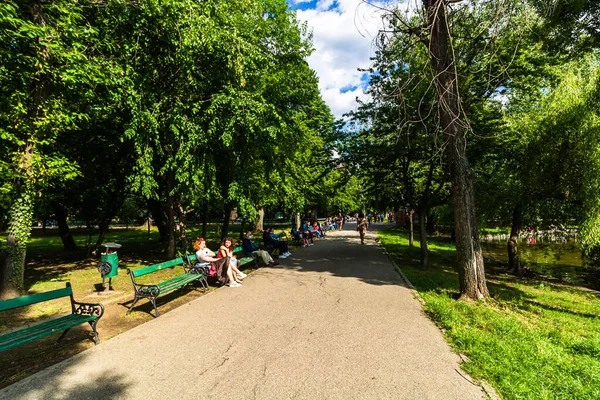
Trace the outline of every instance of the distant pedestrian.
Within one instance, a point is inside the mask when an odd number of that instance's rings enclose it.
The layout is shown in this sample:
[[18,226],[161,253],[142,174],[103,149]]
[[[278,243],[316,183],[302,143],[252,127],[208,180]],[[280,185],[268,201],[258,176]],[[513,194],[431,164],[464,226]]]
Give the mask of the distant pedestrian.
[[361,244],[365,245],[364,241],[365,237],[368,227],[369,224],[363,213],[360,213],[358,218],[357,221],[357,230],[360,234]]

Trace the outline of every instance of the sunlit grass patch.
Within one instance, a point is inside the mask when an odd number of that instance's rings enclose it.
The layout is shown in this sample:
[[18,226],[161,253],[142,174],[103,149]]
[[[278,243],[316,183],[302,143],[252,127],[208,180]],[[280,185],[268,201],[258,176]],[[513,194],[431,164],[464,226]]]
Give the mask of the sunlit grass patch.
[[488,287],[492,297],[488,301],[469,303],[456,300],[459,290],[458,275],[454,268],[454,251],[452,242],[433,240],[429,243],[431,266],[427,269],[420,269],[418,243],[411,249],[405,234],[396,230],[380,231],[381,242],[425,301],[424,310],[443,330],[446,338],[456,351],[467,355],[470,361],[462,367],[474,377],[490,382],[505,399],[600,399],[600,298],[593,293],[541,280],[521,280],[508,275],[488,275]]

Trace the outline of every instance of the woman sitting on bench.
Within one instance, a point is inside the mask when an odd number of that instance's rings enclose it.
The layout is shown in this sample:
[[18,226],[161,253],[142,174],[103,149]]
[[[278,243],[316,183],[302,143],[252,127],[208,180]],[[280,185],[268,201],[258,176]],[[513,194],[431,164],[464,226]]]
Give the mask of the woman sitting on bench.
[[216,257],[219,258],[223,258],[230,257],[230,265],[232,272],[234,278],[237,283],[241,284],[241,280],[245,278],[247,275],[240,271],[237,266],[237,259],[233,253],[235,247],[233,237],[226,237],[222,240],[219,251]]
[[194,250],[196,250],[196,256],[198,260],[210,263],[216,268],[216,273],[215,275],[222,284],[229,282],[229,287],[237,287],[242,286],[235,281],[231,269],[229,257],[218,259],[215,253],[206,247],[206,242],[204,238],[198,238],[193,245]]

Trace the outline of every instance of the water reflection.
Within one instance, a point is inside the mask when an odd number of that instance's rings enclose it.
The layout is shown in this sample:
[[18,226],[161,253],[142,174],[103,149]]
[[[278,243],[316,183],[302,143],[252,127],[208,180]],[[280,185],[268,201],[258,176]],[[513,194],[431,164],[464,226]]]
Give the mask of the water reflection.
[[[553,277],[570,284],[585,286],[596,290],[600,290],[600,270],[594,268],[584,267],[580,249],[578,245],[572,241],[564,243],[537,243],[533,245],[526,244],[525,242],[519,243],[518,249],[520,259],[522,264],[527,266],[533,271],[540,274]],[[507,262],[508,258],[506,245],[506,241],[482,241],[484,255],[488,256],[501,261]]]

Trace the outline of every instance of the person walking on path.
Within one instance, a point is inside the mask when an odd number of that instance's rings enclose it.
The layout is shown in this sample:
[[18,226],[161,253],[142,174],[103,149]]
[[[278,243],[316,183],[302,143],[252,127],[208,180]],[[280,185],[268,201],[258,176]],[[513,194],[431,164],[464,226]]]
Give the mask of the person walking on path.
[[357,220],[357,230],[360,234],[361,244],[365,245],[364,241],[365,237],[368,227],[368,222],[363,213],[360,213]]

